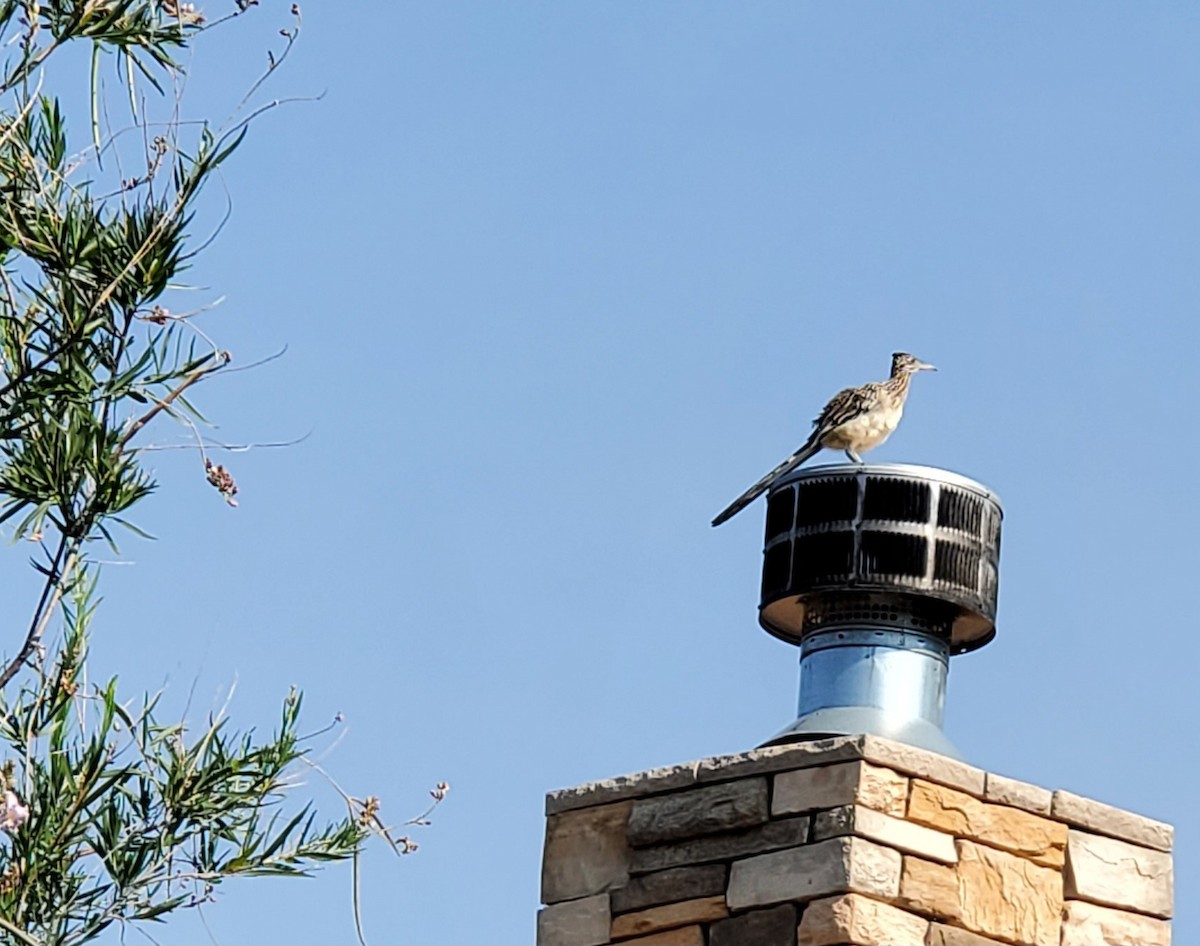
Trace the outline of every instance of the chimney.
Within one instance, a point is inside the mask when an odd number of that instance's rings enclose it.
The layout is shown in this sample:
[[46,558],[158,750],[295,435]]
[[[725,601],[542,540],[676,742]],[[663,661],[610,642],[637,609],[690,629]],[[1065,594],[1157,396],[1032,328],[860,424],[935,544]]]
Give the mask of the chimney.
[[1001,506],[989,489],[956,473],[916,465],[838,465],[801,470],[776,485],[769,495],[759,619],[764,630],[800,648],[799,718],[759,748],[580,785],[548,793],[538,946],[670,946],[834,946],[838,944],[1026,944],[1168,946],[1173,905],[1172,827],[1064,790],[1053,791],[969,765],[941,729],[949,658],[986,645],[995,635]]
[[775,485],[768,498],[760,618],[764,630],[800,648],[799,718],[766,744],[770,745],[836,734],[873,733],[957,758],[961,755],[941,731],[950,656],[981,648],[994,637],[1002,508],[996,496],[982,484],[947,471],[922,466],[849,464],[801,469]]

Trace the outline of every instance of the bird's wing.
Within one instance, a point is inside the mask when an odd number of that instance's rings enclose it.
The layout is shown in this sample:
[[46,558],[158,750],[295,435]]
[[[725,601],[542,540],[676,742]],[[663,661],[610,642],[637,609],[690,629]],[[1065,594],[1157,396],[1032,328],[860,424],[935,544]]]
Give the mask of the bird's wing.
[[872,382],[859,387],[847,388],[841,391],[831,399],[813,423],[820,436],[863,414],[867,413],[879,407],[881,403],[881,385],[877,382]]
[[831,399],[813,423],[814,430],[804,445],[759,480],[713,520],[712,526],[720,525],[739,512],[772,486],[776,481],[819,451],[822,446],[821,441],[828,433],[855,418],[876,409],[884,403],[884,388],[882,382],[872,382],[861,386],[842,390]]

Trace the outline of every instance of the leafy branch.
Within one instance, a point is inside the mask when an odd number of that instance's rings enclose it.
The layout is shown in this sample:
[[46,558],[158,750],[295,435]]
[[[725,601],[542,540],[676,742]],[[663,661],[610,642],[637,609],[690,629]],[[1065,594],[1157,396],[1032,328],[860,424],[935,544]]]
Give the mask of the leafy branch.
[[[192,431],[207,480],[231,506],[238,489],[231,473],[209,458],[197,426],[205,421],[191,399],[200,384],[225,369],[232,357],[194,323],[195,312],[174,316],[169,305],[183,273],[209,242],[191,240],[205,186],[240,147],[252,122],[282,99],[254,107],[253,96],[291,51],[300,29],[300,10],[293,5],[280,54],[268,53],[267,68],[221,128],[182,118],[181,87],[179,57],[198,37],[258,6],[258,0],[233,0],[237,9],[211,22],[182,0],[0,0],[0,90],[0,526],[35,550],[31,563],[42,579],[29,622],[18,629],[13,655],[0,662],[0,942],[81,945],[112,928],[161,921],[173,911],[208,904],[221,883],[240,876],[306,876],[326,862],[352,859],[357,891],[357,855],[367,836],[377,835],[402,855],[416,845],[380,820],[378,798],[347,795],[345,817],[325,822],[308,803],[292,804],[297,774],[307,764],[310,741],[299,734],[300,693],[285,697],[278,726],[266,737],[235,730],[221,712],[196,729],[162,719],[157,695],[135,704],[118,697],[115,678],[100,686],[86,683],[87,644],[97,604],[97,570],[88,557],[96,542],[114,543],[114,524],[138,531],[130,512],[158,487],[142,463],[145,433],[168,418]],[[90,106],[83,149],[77,146],[60,99],[46,90],[46,63],[73,45],[90,53]],[[112,132],[100,69],[110,59],[129,108],[132,127]],[[116,177],[126,159],[146,168],[128,178]],[[57,616],[62,635],[48,633]],[[166,116],[149,115],[159,101]],[[434,789],[435,806],[448,788]]]

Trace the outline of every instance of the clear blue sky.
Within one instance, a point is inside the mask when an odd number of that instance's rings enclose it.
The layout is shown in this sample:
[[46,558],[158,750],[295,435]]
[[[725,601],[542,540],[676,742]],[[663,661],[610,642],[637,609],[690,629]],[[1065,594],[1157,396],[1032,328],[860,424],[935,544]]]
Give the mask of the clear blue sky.
[[[943,465],[994,487],[1006,506],[998,640],[952,665],[947,731],[972,762],[1006,774],[1094,796],[1177,824],[1178,942],[1200,941],[1197,780],[1196,493],[1197,318],[1200,294],[1200,9],[1189,3],[376,3],[308,2],[302,40],[265,95],[326,95],[264,115],[226,173],[233,219],[193,276],[228,301],[205,325],[243,364],[288,345],[285,358],[211,384],[200,399],[230,441],[311,437],[295,447],[227,457],[242,489],[239,510],[225,509],[190,455],[160,453],[161,490],[137,519],[161,539],[125,544],[129,564],[107,569],[92,674],[119,670],[126,694],[168,682],[168,705],[206,711],[235,679],[234,722],[270,726],[289,683],[305,687],[313,729],[343,711],[346,735],[323,763],[351,792],[379,794],[393,819],[416,813],[439,778],[454,786],[416,855],[398,862],[377,845],[365,859],[362,898],[367,934],[375,943],[519,943],[533,940],[546,790],[591,779],[751,747],[785,725],[795,708],[796,652],[756,628],[762,506],[713,531],[711,516],[804,438],[811,418],[838,387],[884,376],[891,350],[910,349],[942,370],[917,379],[903,428],[872,458]],[[332,943],[352,940],[349,869],[332,867],[316,880],[235,883],[205,917],[220,943]],[[290,4],[269,0],[197,47],[187,114],[223,116],[262,65]],[[158,931],[164,944],[207,939],[192,917]]]

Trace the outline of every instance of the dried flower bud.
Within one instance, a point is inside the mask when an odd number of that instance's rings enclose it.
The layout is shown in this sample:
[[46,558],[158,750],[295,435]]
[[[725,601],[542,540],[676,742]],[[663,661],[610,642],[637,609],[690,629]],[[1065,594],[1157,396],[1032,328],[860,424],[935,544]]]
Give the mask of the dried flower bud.
[[362,803],[362,810],[359,816],[359,824],[365,828],[377,820],[378,812],[380,808],[380,800],[375,796],[368,796]]
[[28,820],[30,813],[28,807],[22,804],[18,797],[12,789],[7,789],[4,793],[4,808],[0,816],[0,830],[10,834],[14,833]]
[[177,0],[160,0],[161,7],[168,15],[176,18],[186,25],[198,25],[203,23],[205,19],[204,15],[196,11],[194,4],[190,3],[182,3]]
[[207,458],[205,462],[206,476],[208,482],[220,492],[230,506],[235,507],[239,504],[233,497],[238,493],[238,488],[232,475],[220,464],[215,465]]

